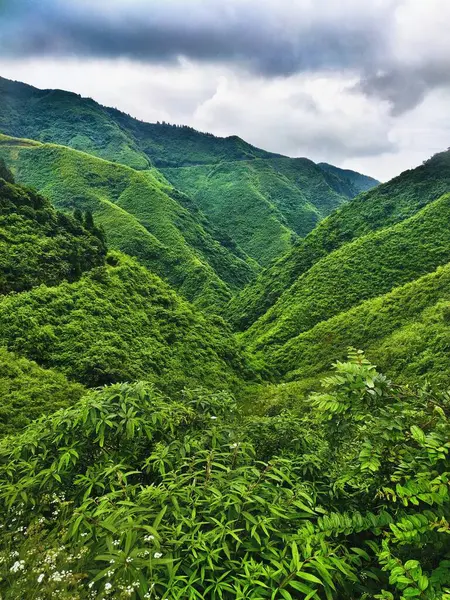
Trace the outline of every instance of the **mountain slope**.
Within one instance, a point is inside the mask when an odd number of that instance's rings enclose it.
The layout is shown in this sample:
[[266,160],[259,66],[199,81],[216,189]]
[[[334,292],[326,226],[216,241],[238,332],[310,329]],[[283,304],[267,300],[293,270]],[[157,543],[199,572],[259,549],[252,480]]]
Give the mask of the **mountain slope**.
[[239,372],[244,370],[244,364],[231,335],[221,320],[208,319],[176,295],[164,282],[131,259],[121,254],[110,254],[107,267],[99,267],[84,274],[79,281],[52,287],[41,286],[30,291],[6,296],[0,300],[0,345],[47,368],[52,368],[66,375],[70,379],[91,387],[119,381],[142,379],[158,382],[159,387],[169,386],[173,389],[180,389],[186,384],[223,388],[237,382]]
[[304,237],[329,213],[357,194],[356,190],[349,182],[334,175],[329,175],[311,161],[304,159],[293,159],[281,157],[234,162],[223,162],[217,165],[206,165],[166,169],[161,170],[174,186],[193,197],[203,211],[217,228],[226,232],[244,251],[264,266],[290,249],[296,235]]
[[42,368],[32,361],[14,354],[0,347],[0,437],[13,433],[28,425],[31,421],[44,415],[74,404],[84,394],[85,390],[83,386],[77,383],[69,382],[64,375],[53,370]]
[[291,338],[313,327],[317,324],[370,298],[387,293],[394,288],[423,275],[450,261],[450,194],[446,194],[408,219],[393,226],[365,236],[343,246],[317,262],[296,281],[287,291],[282,294],[276,304],[243,335],[250,348],[258,349],[281,345]]
[[51,199],[58,208],[72,211],[76,208],[91,211],[106,233],[109,245],[138,258],[140,262],[165,279],[186,297],[204,307],[217,307],[229,300],[232,292],[247,283],[254,273],[254,267],[231,251],[213,238],[209,224],[192,203],[169,185],[157,179],[151,170],[139,171],[100,159],[65,147],[0,136],[0,154],[13,170],[18,180],[37,189]]
[[199,132],[189,127],[181,127],[164,124],[151,124],[145,123],[113,108],[106,108],[89,98],[83,98],[77,94],[60,90],[41,90],[25,84],[8,80],[0,77],[0,132],[15,137],[34,139],[44,142],[51,142],[81,150],[109,160],[122,163],[137,169],[147,169],[150,163],[156,166],[173,166],[219,162],[223,160],[238,160],[259,157],[273,157],[278,155],[253,147],[236,136],[221,139],[213,135]]
[[55,285],[65,279],[72,281],[78,279],[83,272],[104,263],[106,251],[101,233],[93,224],[81,222],[54,209],[49,201],[31,190],[0,179],[0,294],[29,289],[40,284]]
[[323,257],[350,241],[358,238],[370,232],[379,230],[409,218],[425,206],[450,190],[450,150],[434,156],[416,169],[406,171],[392,180],[360,195],[336,211],[318,225],[304,240],[299,240],[292,250],[260,274],[256,281],[236,296],[230,303],[226,311],[227,318],[240,329],[247,328],[269,309],[286,290],[304,273]]
[[311,329],[289,340],[285,345],[273,349],[268,346],[265,356],[272,370],[290,380],[318,377],[329,369],[330,360],[344,360],[349,346],[363,349],[371,360],[383,366],[386,373],[400,381],[413,383],[425,378],[439,385],[446,386],[450,385],[450,373],[448,367],[448,358],[450,351],[450,263],[433,272],[377,298],[368,300],[349,310],[318,324]]
[[90,213],[84,217],[85,227],[75,218],[58,213],[47,200],[30,189],[12,182],[12,177],[0,161],[0,172],[10,180],[0,179],[0,243],[2,251],[0,272],[0,435],[13,431],[40,415],[70,404],[79,398],[84,386],[96,386],[118,381],[144,379],[178,391],[187,385],[224,389],[236,385],[242,376],[251,374],[244,356],[225,322],[217,317],[207,317],[179,296],[164,282],[130,257],[114,252],[108,254]]
[[296,234],[303,237],[326,215],[363,189],[376,185],[376,181],[362,175],[330,166],[323,167],[305,159],[291,159],[259,149],[234,136],[222,138],[196,131],[189,127],[145,123],[115,109],[103,107],[90,99],[59,90],[42,90],[0,78],[0,101],[3,109],[0,115],[0,131],[11,136],[60,144],[145,171],[152,165],[162,169],[173,184],[184,192],[194,196],[220,236],[226,234],[232,243],[240,247],[259,264],[264,265],[288,251]]

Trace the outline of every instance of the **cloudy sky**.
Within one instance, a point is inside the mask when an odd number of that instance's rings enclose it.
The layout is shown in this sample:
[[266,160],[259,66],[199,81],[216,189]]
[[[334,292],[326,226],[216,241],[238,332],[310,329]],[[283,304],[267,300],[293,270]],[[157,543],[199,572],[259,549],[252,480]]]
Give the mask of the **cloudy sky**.
[[260,147],[292,156],[303,156],[358,170],[385,180],[420,163],[433,153],[450,147],[450,0],[0,0],[0,75],[40,87],[69,89],[146,120],[188,124],[198,129],[225,136],[235,134]]

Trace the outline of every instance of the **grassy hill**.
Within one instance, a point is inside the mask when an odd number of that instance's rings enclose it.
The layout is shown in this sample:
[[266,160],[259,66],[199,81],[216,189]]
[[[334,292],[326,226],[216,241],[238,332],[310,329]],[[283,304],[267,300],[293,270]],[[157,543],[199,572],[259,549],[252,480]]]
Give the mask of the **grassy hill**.
[[416,169],[408,170],[392,180],[358,196],[353,200],[344,205],[319,224],[304,240],[298,240],[293,249],[260,274],[253,284],[249,286],[235,297],[227,308],[226,315],[233,324],[241,329],[246,329],[276,303],[279,297],[318,261],[343,245],[368,233],[377,231],[408,219],[424,207],[450,190],[450,150],[434,156]]
[[65,279],[71,281],[78,279],[83,272],[104,263],[106,251],[102,234],[87,217],[80,214],[78,220],[55,210],[47,199],[39,195],[32,190],[12,183],[12,177],[8,177],[9,181],[0,178],[0,294],[29,289],[40,284],[55,285]]
[[107,260],[108,264],[85,273],[78,282],[70,283],[66,282],[54,287],[40,286],[30,291],[4,296],[0,301],[0,345],[47,368],[52,368],[64,374],[70,379],[91,387],[119,381],[142,379],[157,381],[160,387],[168,386],[175,390],[189,384],[219,388],[228,387],[238,381],[238,373],[245,371],[245,364],[230,333],[221,319],[208,319],[182,299],[161,280],[132,259],[120,254],[110,254]]
[[71,147],[140,170],[151,170],[151,165],[160,168],[174,185],[195,198],[219,237],[224,236],[263,266],[288,251],[297,235],[303,238],[326,215],[363,189],[377,185],[375,180],[356,173],[339,169],[330,165],[317,165],[306,159],[291,159],[256,148],[236,136],[221,138],[186,127],[158,123],[154,124],[145,123],[114,109],[104,107],[90,99],[59,90],[41,90],[19,83],[0,78],[0,101],[4,107],[0,116],[0,131],[10,136],[33,139]]
[[34,187],[50,198],[56,207],[72,213],[74,209],[89,210],[94,214],[96,222],[105,230],[109,246],[138,258],[140,262],[165,279],[187,298],[204,307],[217,307],[228,301],[232,293],[250,280],[256,268],[234,244],[220,243],[213,237],[214,232],[205,218],[191,200],[156,177],[152,170],[139,171],[94,157],[88,154],[60,146],[0,136],[0,153],[14,172],[17,180]]
[[207,165],[162,169],[168,180],[176,187],[194,198],[202,210],[216,227],[225,232],[249,255],[261,264],[266,265],[289,250],[296,236],[304,237],[329,213],[357,194],[356,188],[347,179],[341,179],[335,174],[329,175],[311,161],[304,159],[293,159],[281,157],[248,160],[236,162],[223,162],[217,165]]
[[329,370],[330,360],[344,360],[349,346],[363,349],[370,360],[375,362],[389,375],[397,380],[410,383],[426,379],[435,385],[450,386],[450,372],[448,368],[448,358],[450,350],[450,263],[433,272],[393,290],[387,294],[368,300],[357,306],[318,324],[309,330],[293,338],[281,347],[267,349],[265,356],[272,370],[287,380],[301,380],[316,378]]
[[283,344],[291,338],[313,327],[318,323],[349,309],[367,299],[382,295],[403,284],[419,277],[450,261],[450,194],[446,194],[430,204],[408,219],[388,228],[369,234],[344,245],[318,261],[289,288],[269,311],[247,330],[244,337],[251,348],[259,349]]

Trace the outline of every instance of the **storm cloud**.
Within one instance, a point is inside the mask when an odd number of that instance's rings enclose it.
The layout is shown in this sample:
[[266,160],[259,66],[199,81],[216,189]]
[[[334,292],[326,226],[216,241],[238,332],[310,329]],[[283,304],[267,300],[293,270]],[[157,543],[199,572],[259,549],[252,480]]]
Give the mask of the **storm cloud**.
[[[303,154],[315,159],[372,166],[377,156],[385,166],[384,172],[390,174],[393,163],[389,158],[405,152],[401,165],[410,165],[411,147],[423,142],[422,128],[437,127],[434,136],[426,135],[426,147],[419,158],[444,141],[450,127],[444,117],[450,89],[450,36],[446,35],[450,17],[449,0],[235,0],[0,0],[0,73],[44,87],[61,87],[94,97],[106,104],[112,104],[146,120],[164,120],[186,124],[221,135],[237,134],[269,149],[291,155]],[[416,113],[427,121],[406,148],[404,127],[413,125]],[[433,105],[436,115],[425,114],[420,107]]]
[[288,0],[284,2],[272,0],[146,0],[129,0],[125,2],[96,0],[88,3],[83,0],[15,0],[4,5],[0,41],[0,53],[11,56],[60,55],[81,55],[99,58],[124,57],[141,61],[172,61],[180,56],[203,61],[239,62],[255,71],[269,76],[286,75],[301,71],[325,68],[345,68],[373,63],[385,42],[384,37],[389,11],[399,3],[394,0],[373,3],[373,7],[361,9],[361,3],[351,0],[339,3],[338,11],[329,0]]

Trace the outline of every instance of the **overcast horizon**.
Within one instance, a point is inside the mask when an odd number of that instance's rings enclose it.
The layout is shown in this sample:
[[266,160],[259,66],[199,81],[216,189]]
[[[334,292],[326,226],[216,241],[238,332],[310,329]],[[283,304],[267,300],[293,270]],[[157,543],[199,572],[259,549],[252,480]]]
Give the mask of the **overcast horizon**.
[[324,161],[385,180],[414,167],[433,154],[450,146],[450,40],[445,29],[450,21],[450,3],[445,0],[375,0],[365,5],[355,0],[221,0],[167,0],[163,3],[150,0],[98,0],[93,7],[85,0],[0,1],[0,75],[42,88],[60,88],[90,97],[104,105],[116,107],[144,121],[183,124],[221,136],[236,135],[263,149],[291,156],[305,156],[317,162]]

